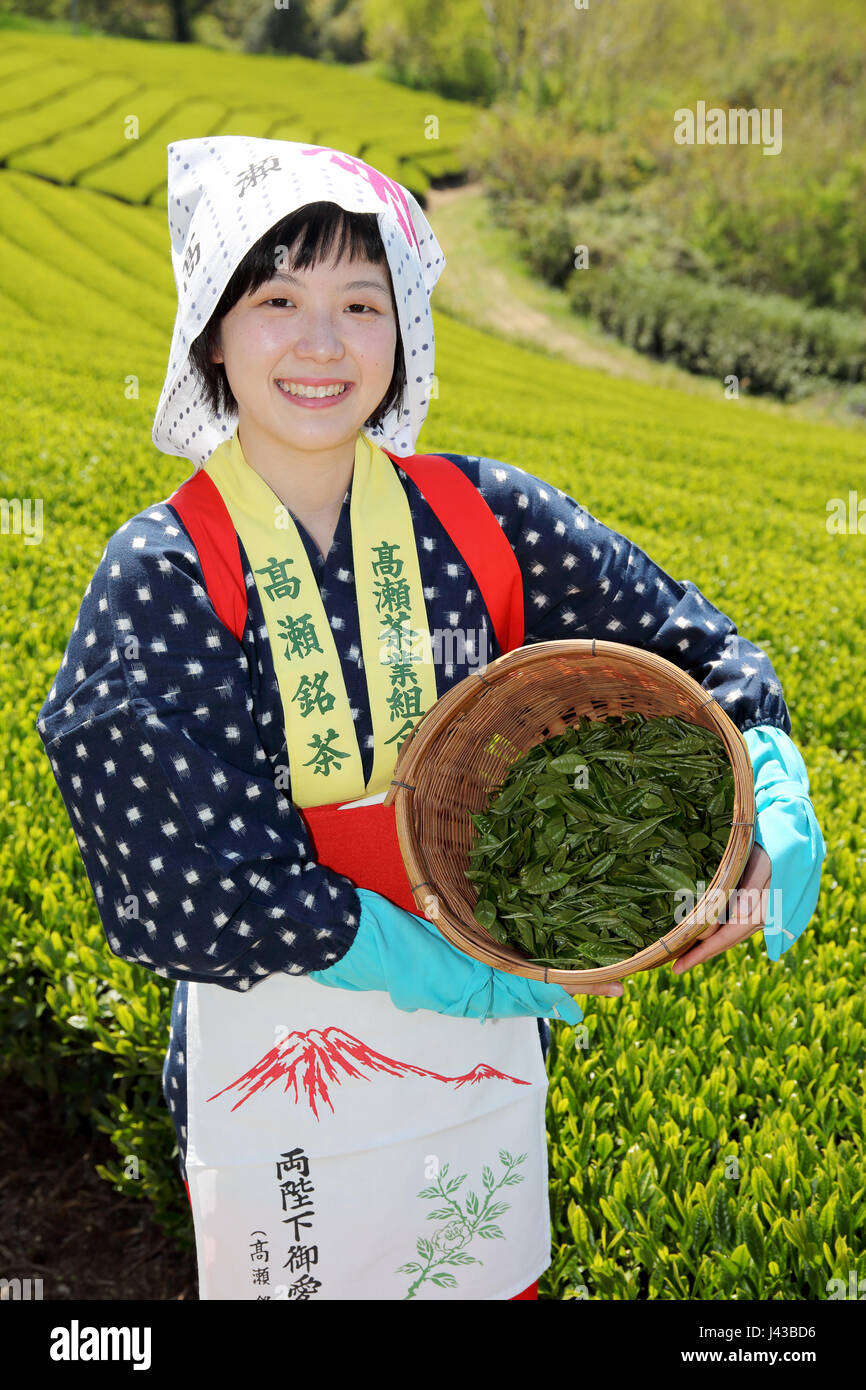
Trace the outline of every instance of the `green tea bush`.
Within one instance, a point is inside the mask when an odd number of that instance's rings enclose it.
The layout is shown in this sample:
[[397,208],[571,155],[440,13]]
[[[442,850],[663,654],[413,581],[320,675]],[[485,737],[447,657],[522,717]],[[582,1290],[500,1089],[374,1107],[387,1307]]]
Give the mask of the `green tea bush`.
[[771,393],[785,400],[796,399],[828,381],[858,382],[866,380],[866,318],[827,310],[810,309],[780,296],[756,296],[736,288],[704,283],[686,275],[629,267],[606,271],[574,270],[566,285],[572,307],[579,313],[591,315],[602,327],[636,349],[673,362],[692,372],[723,378],[734,374],[753,394]]
[[[837,944],[825,939],[767,971],[758,940],[746,942],[735,968],[694,976],[680,993],[655,971],[643,981],[639,1000],[595,1000],[592,1018],[575,1030],[554,1029],[549,1059],[548,1134],[554,1154],[569,1154],[568,1166],[555,1162],[551,1185],[554,1255],[538,1289],[550,1298],[728,1300],[859,1298],[857,1281],[865,1272],[866,1189],[863,1184],[863,1096],[851,1073],[862,1066],[865,1038],[862,1008]],[[810,974],[807,1010],[793,1003],[802,994],[804,970]]]

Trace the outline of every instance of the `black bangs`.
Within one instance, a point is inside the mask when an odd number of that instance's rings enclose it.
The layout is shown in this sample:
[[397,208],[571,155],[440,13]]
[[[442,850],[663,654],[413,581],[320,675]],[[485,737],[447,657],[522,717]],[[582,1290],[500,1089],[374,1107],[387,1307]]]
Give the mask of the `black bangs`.
[[310,268],[322,261],[339,261],[344,254],[376,263],[387,261],[375,213],[351,213],[332,202],[316,202],[296,210],[276,224],[251,248],[230,278],[216,312],[223,315],[242,297],[267,282],[278,268],[291,271]]
[[405,361],[395,298],[386,254],[375,213],[350,212],[330,200],[307,204],[277,222],[251,247],[232,274],[207,325],[190,349],[190,365],[213,415],[235,412],[236,403],[222,364],[211,361],[213,352],[217,348],[221,319],[245,296],[269,281],[276,271],[305,270],[327,261],[338,262],[344,255],[384,266],[397,326],[394,372],[387,392],[375,413],[364,423],[371,428],[377,427],[392,408],[399,406],[406,384]]

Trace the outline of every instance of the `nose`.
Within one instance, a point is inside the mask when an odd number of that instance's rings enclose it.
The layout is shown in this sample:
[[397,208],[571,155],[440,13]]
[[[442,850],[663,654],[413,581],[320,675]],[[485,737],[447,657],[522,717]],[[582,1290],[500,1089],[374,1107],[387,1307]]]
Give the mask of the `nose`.
[[332,314],[327,308],[320,311],[312,310],[305,312],[295,347],[298,356],[320,361],[343,358],[344,348]]

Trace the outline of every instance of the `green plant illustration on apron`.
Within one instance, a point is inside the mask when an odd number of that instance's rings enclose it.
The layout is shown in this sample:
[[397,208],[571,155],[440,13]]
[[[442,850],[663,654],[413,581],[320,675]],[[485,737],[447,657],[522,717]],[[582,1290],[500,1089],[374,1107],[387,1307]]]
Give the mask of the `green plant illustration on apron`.
[[504,1239],[504,1233],[495,1220],[510,1209],[510,1203],[492,1200],[500,1187],[518,1184],[525,1179],[514,1170],[528,1157],[525,1153],[514,1158],[503,1148],[498,1157],[507,1171],[497,1183],[492,1169],[485,1164],[481,1182],[487,1192],[482,1205],[476,1192],[470,1190],[466,1195],[465,1211],[452,1195],[468,1177],[466,1173],[445,1182],[450,1164],[444,1164],[438,1172],[435,1184],[417,1193],[420,1198],[444,1201],[445,1205],[427,1214],[427,1219],[448,1222],[430,1239],[419,1237],[415,1247],[423,1263],[411,1262],[399,1266],[396,1272],[418,1275],[410,1285],[404,1300],[412,1299],[419,1286],[429,1278],[437,1287],[457,1287],[457,1277],[441,1266],[457,1266],[483,1262],[467,1252],[466,1248],[477,1235],[484,1239]]

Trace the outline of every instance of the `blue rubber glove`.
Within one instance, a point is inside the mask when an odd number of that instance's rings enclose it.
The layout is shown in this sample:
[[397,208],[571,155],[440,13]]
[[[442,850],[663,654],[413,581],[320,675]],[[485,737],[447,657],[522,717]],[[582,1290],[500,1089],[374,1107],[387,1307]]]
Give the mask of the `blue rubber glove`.
[[[764,935],[769,959],[775,961],[800,936],[812,917],[818,900],[822,865],[826,855],[826,847],[809,795],[809,778],[802,756],[789,736],[779,728],[760,725],[743,732],[755,776],[756,818],[755,840],[769,856],[772,868]],[[781,911],[777,922],[775,892],[778,888]]]
[[308,977],[318,983],[344,989],[387,991],[396,1007],[409,1013],[421,1009],[454,1016],[476,1018],[555,1017],[577,1025],[585,1016],[576,1002],[559,984],[547,984],[500,971],[473,959],[450,943],[429,920],[401,909],[375,891],[358,888],[362,914],[355,939],[341,960],[324,970],[310,972]]

